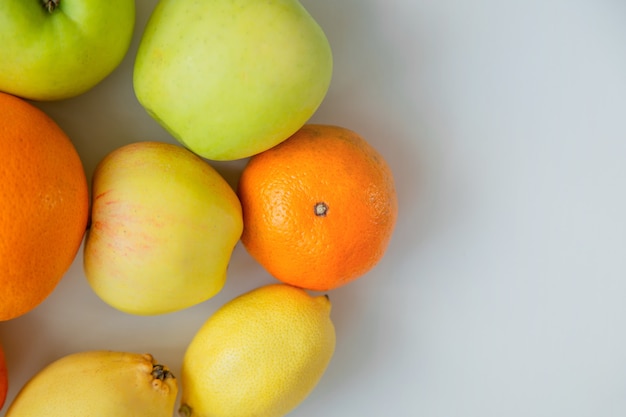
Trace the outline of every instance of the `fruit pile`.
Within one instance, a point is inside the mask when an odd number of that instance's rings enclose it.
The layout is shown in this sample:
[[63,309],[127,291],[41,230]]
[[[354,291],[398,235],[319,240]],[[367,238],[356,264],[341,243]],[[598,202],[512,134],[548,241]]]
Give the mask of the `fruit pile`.
[[[226,282],[231,255],[238,241],[278,281],[233,298],[209,317],[186,348],[180,380],[180,417],[281,417],[291,412],[314,389],[332,359],[336,339],[329,297],[312,292],[329,292],[366,274],[383,257],[395,226],[398,208],[392,173],[381,155],[354,131],[341,127],[308,123],[329,90],[332,71],[332,52],[324,32],[297,0],[215,0],[211,1],[159,0],[146,26],[134,61],[133,86],[138,102],[179,144],[139,141],[121,147],[106,155],[94,169],[90,191],[81,160],[70,139],[50,117],[26,100],[63,100],[89,91],[117,67],[129,48],[135,21],[135,0],[86,1],[58,0],[2,0],[0,6],[0,144],[5,156],[0,176],[0,323],[27,314],[48,297],[67,271],[84,242],[84,274],[95,294],[112,308],[134,315],[158,315],[179,311],[204,302],[220,292]],[[172,416],[179,391],[178,378],[149,354],[103,351],[75,352],[48,365],[23,386],[6,411],[6,417],[39,416]],[[236,190],[212,167],[210,161],[245,160]],[[4,402],[10,378],[5,357],[0,347],[0,409]],[[17,36],[28,23],[42,27],[40,37]]]

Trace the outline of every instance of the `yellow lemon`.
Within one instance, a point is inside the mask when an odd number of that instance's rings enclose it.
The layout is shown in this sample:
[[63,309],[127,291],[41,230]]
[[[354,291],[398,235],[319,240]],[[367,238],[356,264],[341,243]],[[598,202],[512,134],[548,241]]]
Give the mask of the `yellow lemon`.
[[335,329],[330,317],[331,304],[327,296],[312,296],[302,289],[283,284],[276,284],[261,287],[235,298],[223,306],[204,323],[191,342],[184,356],[181,380],[182,403],[180,414],[185,417],[282,417],[299,405],[312,391],[324,373],[332,357],[335,346]]

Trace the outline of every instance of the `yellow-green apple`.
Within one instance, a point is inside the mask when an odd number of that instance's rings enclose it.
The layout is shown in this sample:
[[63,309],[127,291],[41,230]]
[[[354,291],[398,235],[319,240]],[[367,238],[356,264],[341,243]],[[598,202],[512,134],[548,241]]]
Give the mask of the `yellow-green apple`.
[[231,160],[244,158],[265,150],[283,141],[302,126],[315,112],[325,97],[331,81],[333,60],[330,45],[322,28],[297,0],[217,0],[205,1],[183,0],[160,0],[151,15],[142,37],[135,60],[133,79],[135,93],[139,102],[170,134],[195,153],[212,160]]
[[131,314],[150,315],[169,313],[187,308],[209,299],[221,290],[226,280],[227,268],[233,250],[241,235],[243,226],[240,202],[232,188],[211,165],[182,146],[159,142],[137,142],[118,148],[103,158],[94,171],[92,189],[91,225],[86,237],[84,251],[84,269],[86,277],[95,293],[112,307]]
[[120,64],[130,45],[135,23],[135,0],[0,0],[0,90],[21,97],[34,100],[58,100],[76,96],[89,90],[100,82]]

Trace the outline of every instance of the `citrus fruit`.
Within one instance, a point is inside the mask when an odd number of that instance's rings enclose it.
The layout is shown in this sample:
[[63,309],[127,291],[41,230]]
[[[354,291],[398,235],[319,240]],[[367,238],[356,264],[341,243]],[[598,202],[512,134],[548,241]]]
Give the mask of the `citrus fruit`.
[[184,356],[181,378],[181,402],[180,415],[186,417],[282,417],[299,405],[315,387],[323,375],[333,355],[335,346],[335,328],[330,318],[331,304],[326,296],[311,296],[305,290],[284,284],[275,284],[260,287],[239,296],[224,305],[209,318],[194,336]]
[[0,263],[0,320],[8,320],[22,315],[36,307],[51,293],[74,260],[81,243],[86,227],[88,212],[88,188],[85,174],[80,158],[70,140],[58,125],[42,111],[23,100],[0,92],[0,147],[3,157],[0,167]]
[[1,344],[0,347],[0,408],[1,410],[5,401],[8,389],[8,375],[5,356]]
[[244,228],[241,240],[248,252],[275,278],[291,285],[313,290],[330,290],[349,283],[369,271],[384,255],[396,224],[398,205],[392,172],[382,156],[358,134],[342,127],[323,125],[305,125],[292,136],[277,146],[251,157],[243,171],[238,187],[238,194],[242,203]]

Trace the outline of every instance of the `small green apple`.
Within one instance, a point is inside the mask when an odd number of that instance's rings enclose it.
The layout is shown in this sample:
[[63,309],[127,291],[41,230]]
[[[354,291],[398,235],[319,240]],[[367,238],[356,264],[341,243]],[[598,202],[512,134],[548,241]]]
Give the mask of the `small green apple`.
[[181,146],[157,142],[137,142],[117,149],[106,156],[95,169],[92,185],[91,225],[86,237],[84,252],[84,269],[86,277],[95,293],[104,301],[118,310],[137,315],[155,315],[181,310],[207,300],[220,291],[225,283],[228,263],[243,230],[241,205],[233,190],[220,174],[201,158]]
[[300,128],[315,112],[326,95],[332,77],[332,54],[328,40],[320,26],[297,0],[218,0],[204,1],[182,0],[160,0],[153,12],[143,34],[136,57],[133,78],[134,87],[138,102],[173,136],[192,151],[206,158],[216,160],[231,160],[244,158],[268,149],[284,140]]
[[135,0],[0,0],[0,90],[21,97],[34,100],[58,100],[72,97],[84,93],[99,83],[120,64],[130,45],[135,22]]

